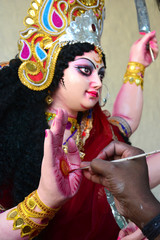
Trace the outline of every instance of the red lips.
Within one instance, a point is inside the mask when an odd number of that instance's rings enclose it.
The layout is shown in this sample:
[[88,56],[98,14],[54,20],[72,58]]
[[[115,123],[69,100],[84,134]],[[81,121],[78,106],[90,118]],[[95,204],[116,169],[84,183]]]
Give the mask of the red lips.
[[91,96],[96,98],[97,96],[98,98],[98,92],[94,91],[87,91],[87,93]]

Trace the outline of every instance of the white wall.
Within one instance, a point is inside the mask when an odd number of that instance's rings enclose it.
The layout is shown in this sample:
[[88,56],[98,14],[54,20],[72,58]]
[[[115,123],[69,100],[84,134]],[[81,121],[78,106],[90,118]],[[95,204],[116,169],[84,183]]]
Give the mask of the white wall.
[[[140,37],[138,32],[136,12],[134,0],[106,0],[106,18],[104,28],[104,32],[102,40],[102,45],[106,54],[107,62],[107,71],[106,80],[105,80],[110,92],[110,97],[106,107],[111,113],[114,100],[119,89],[122,83],[123,76],[125,72],[129,54],[129,50],[132,43]],[[133,145],[140,147],[146,151],[150,151],[160,149],[160,95],[159,97],[160,89],[160,73],[159,75],[160,58],[152,64],[150,68],[146,69],[145,75],[144,92],[144,105],[141,123],[135,134],[131,138]],[[13,58],[18,53],[17,44],[19,36],[19,30],[24,30],[23,22],[23,18],[27,15],[27,11],[30,5],[31,0],[0,0],[0,27],[1,31],[0,36],[0,61],[4,61]],[[150,22],[152,30],[156,30],[158,39],[160,38],[160,13],[156,5],[155,0],[146,0],[150,18]],[[157,187],[154,192],[160,200],[160,191]]]

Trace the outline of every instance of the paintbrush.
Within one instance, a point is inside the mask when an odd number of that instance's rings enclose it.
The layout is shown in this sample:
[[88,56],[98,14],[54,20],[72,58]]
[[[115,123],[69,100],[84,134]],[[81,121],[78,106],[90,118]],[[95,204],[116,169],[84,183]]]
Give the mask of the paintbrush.
[[[115,160],[111,160],[111,162],[124,162],[122,161],[137,159],[137,158],[149,156],[160,152],[160,150],[156,150],[151,152],[150,152],[137,155],[133,156],[120,159]],[[90,165],[83,167],[70,170],[69,173],[71,173],[77,170],[84,170],[89,169]]]

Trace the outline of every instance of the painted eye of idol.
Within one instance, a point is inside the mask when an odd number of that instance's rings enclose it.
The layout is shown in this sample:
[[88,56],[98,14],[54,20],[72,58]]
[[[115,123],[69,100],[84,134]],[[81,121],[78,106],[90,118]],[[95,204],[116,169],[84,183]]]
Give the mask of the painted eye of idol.
[[98,73],[98,75],[101,81],[102,81],[105,75],[105,67],[100,65],[100,66],[96,64],[96,65],[89,59],[84,58],[80,58],[76,60],[75,61],[76,64],[75,67],[78,71],[78,72],[84,76],[88,76],[87,77],[91,76],[94,71],[97,71]]
[[89,76],[92,74],[93,69],[92,69],[88,66],[77,66],[77,68],[82,75]]
[[98,74],[100,78],[100,79],[102,83],[104,76],[105,78],[105,68],[103,67],[99,70]]

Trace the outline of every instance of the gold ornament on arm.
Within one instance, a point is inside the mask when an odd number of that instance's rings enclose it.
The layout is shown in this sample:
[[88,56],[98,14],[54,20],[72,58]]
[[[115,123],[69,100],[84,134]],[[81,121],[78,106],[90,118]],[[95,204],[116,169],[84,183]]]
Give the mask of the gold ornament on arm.
[[145,66],[140,63],[134,62],[129,62],[127,66],[127,69],[125,74],[124,77],[123,83],[127,83],[128,82],[131,84],[135,83],[137,86],[141,86],[141,87],[143,91],[143,80],[144,76]]
[[[21,236],[22,238],[26,236],[30,237],[29,238],[29,239],[33,239],[35,237],[47,226],[49,222],[55,215],[60,208],[53,209],[49,207],[46,206],[40,199],[37,193],[37,191],[35,191],[28,196],[27,196],[23,202],[19,203],[17,207],[11,210],[7,215],[7,220],[13,220],[13,230],[21,229]],[[36,211],[38,210],[35,208],[37,208],[41,211]],[[37,224],[36,219],[38,219],[38,223]]]

